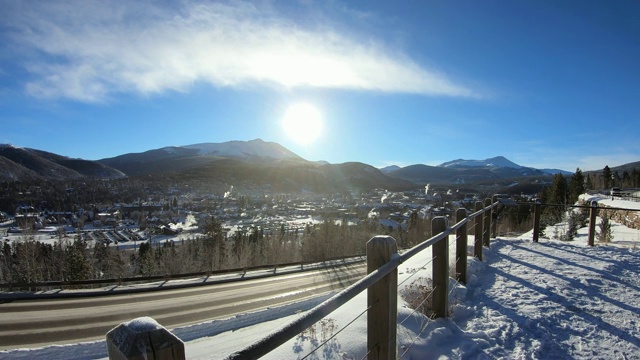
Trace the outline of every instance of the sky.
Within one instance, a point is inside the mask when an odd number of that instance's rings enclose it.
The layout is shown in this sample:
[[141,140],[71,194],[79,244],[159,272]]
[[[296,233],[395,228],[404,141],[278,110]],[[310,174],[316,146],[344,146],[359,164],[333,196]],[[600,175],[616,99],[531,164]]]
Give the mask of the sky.
[[338,163],[357,161],[376,166],[424,164],[435,165],[454,159],[482,159],[502,155],[525,167],[594,170],[640,160],[640,106],[640,3],[636,1],[448,1],[392,2],[380,0],[354,2],[301,0],[297,1],[36,1],[0,0],[0,143],[43,150],[74,158],[95,160],[170,146],[257,139],[276,142],[308,160]]

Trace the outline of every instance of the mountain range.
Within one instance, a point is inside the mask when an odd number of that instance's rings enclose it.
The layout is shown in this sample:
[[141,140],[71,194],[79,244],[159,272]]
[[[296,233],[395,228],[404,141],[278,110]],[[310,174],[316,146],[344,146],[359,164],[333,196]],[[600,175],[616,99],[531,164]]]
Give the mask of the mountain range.
[[458,159],[435,166],[418,164],[404,167],[392,166],[381,169],[360,162],[350,162],[339,164],[307,161],[279,144],[256,139],[249,141],[232,141],[221,143],[203,143],[184,146],[170,146],[138,153],[130,153],[95,161],[74,159],[40,150],[16,147],[11,145],[0,145],[0,180],[6,181],[27,180],[53,180],[86,178],[115,179],[127,177],[162,175],[178,175],[188,178],[205,178],[211,181],[235,182],[240,181],[276,187],[281,190],[335,191],[345,189],[364,189],[373,188],[406,189],[427,184],[469,184],[483,181],[530,177],[543,177],[553,173],[571,174],[565,171],[557,170],[548,171],[521,166],[501,156],[483,160],[468,160]]

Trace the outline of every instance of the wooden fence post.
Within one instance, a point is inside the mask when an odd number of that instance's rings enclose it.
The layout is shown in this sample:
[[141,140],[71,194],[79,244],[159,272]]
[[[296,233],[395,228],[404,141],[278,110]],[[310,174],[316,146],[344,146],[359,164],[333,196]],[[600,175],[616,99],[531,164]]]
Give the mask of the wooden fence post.
[[[482,261],[483,254],[482,256],[483,223],[483,215],[481,214],[475,217],[474,248],[474,256]],[[482,210],[484,204],[480,201],[475,202],[475,212]]]
[[593,201],[591,204],[590,213],[589,227],[588,236],[588,245],[590,246],[594,246],[595,231],[597,211],[597,202]]
[[[466,284],[467,272],[467,246],[468,242],[467,229],[467,222],[456,231],[456,280],[461,283]],[[459,208],[456,212],[456,224],[463,220],[467,217],[467,210],[464,208]]]
[[184,344],[180,339],[158,323],[153,318],[147,317],[141,317],[121,324],[109,331],[106,335],[106,341],[109,359],[114,360],[186,360]]
[[[433,259],[432,264],[433,288],[433,309],[435,317],[447,317],[448,313],[448,296],[449,274],[449,258],[448,254],[449,242],[447,236],[445,238],[437,242],[432,245],[432,255]],[[435,217],[432,221],[432,237],[445,231],[447,227],[447,221],[445,217]]]
[[[369,309],[367,316],[367,337],[368,359],[377,360],[395,360],[397,356],[397,341],[396,337],[397,319],[397,269],[394,270],[372,286],[368,288],[367,301]],[[393,254],[397,254],[397,245],[395,239],[390,236],[376,236],[367,242],[367,272],[371,273],[390,261]]]
[[537,201],[534,205],[534,219],[533,238],[533,242],[537,243],[539,239],[540,229],[541,204]]
[[[490,247],[490,242],[491,220],[492,212],[491,210],[484,212],[484,217],[483,238],[483,245],[487,247]],[[487,198],[484,203],[484,207],[487,207],[491,205],[491,199]]]

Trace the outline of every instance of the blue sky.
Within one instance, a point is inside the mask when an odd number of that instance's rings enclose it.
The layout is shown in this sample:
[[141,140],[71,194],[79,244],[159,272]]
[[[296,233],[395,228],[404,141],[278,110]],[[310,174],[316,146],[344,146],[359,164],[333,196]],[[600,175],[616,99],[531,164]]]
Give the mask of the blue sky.
[[[116,1],[34,1],[0,0],[0,142],[45,150],[71,157],[93,160],[168,146],[256,139],[277,142],[308,160],[324,160],[334,163],[361,161],[375,166],[423,164],[435,165],[456,158],[479,159],[502,155],[519,164],[531,167],[594,170],[640,160],[640,2],[634,1],[311,1]],[[283,130],[282,120],[290,106],[303,102],[317,108],[323,123],[316,140],[302,144]]]

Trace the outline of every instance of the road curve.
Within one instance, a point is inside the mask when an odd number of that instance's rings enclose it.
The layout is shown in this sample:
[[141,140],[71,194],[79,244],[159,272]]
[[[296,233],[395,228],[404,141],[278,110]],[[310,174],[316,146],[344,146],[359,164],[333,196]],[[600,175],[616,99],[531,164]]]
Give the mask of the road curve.
[[64,299],[15,301],[0,303],[0,350],[6,350],[104,339],[107,332],[120,323],[142,316],[150,316],[167,328],[172,328],[217,319],[227,318],[233,315],[257,310],[293,302],[343,288],[360,279],[366,272],[366,264],[359,263],[330,268],[281,275],[265,278],[195,287],[141,293]]

